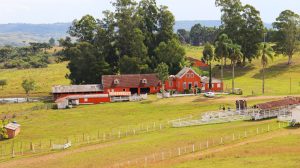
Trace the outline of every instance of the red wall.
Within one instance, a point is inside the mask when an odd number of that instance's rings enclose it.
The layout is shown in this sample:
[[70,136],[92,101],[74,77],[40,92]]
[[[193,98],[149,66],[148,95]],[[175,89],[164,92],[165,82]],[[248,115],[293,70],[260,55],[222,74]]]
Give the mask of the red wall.
[[65,97],[72,95],[81,95],[96,94],[103,94],[103,92],[89,92],[91,93],[87,92],[85,93],[64,93],[56,94],[58,93],[53,94],[53,96],[54,100],[55,100]]
[[19,128],[15,130],[7,129],[6,128],[7,134],[9,139],[13,138],[19,134],[20,130],[20,128]]
[[[80,104],[98,104],[106,102],[110,102],[110,98],[109,97],[105,97],[103,98],[80,98],[79,101]],[[87,101],[84,100],[86,99]]]
[[212,83],[212,89],[209,89],[209,83],[206,83],[205,86],[205,91],[208,91],[219,92],[223,91],[223,83],[220,83],[220,86],[219,88],[218,85],[219,83]]
[[[130,88],[126,88],[116,87],[115,88],[105,89],[104,93],[115,92],[130,92]],[[154,94],[158,92],[160,89],[160,87],[156,87],[152,86],[148,88],[150,88],[150,94]],[[139,86],[138,91],[140,93],[141,86],[140,88]]]
[[[201,85],[201,78],[191,70],[189,71],[181,78],[177,78],[176,81],[176,88],[177,86],[176,90],[179,92],[184,92],[184,90],[189,89],[189,83],[193,84],[192,85],[192,88],[195,88],[195,83],[197,83],[198,88],[199,88],[203,87]],[[183,85],[185,82],[186,86],[184,89]],[[193,75],[193,76],[190,75],[194,74]]]

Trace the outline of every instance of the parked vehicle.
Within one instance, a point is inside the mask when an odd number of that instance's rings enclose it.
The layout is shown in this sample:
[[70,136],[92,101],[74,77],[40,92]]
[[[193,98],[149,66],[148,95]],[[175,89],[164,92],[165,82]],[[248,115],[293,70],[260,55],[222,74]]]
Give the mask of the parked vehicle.
[[203,96],[211,98],[215,97],[215,93],[211,92],[207,92],[203,94],[205,95]]

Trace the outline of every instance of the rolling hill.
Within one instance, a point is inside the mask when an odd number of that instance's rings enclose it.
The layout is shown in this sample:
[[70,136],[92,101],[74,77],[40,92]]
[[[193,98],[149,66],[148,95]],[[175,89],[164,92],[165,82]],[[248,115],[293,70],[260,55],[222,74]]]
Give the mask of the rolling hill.
[[[18,46],[22,46],[29,42],[46,42],[52,37],[56,39],[64,38],[67,34],[68,29],[72,23],[64,23],[42,24],[35,24],[15,23],[11,23],[9,24],[0,24],[0,46],[7,45]],[[183,29],[190,30],[192,26],[199,23],[203,25],[203,26],[212,27],[216,26],[217,27],[221,25],[221,21],[217,20],[196,20],[192,21],[176,21],[174,28],[174,31],[177,31],[179,29]],[[271,24],[265,23],[266,27],[269,28],[271,27]]]

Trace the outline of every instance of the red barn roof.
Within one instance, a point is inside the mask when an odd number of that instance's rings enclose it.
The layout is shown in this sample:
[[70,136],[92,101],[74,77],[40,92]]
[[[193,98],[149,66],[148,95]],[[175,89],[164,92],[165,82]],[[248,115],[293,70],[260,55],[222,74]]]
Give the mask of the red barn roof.
[[160,81],[157,77],[157,74],[131,74],[127,75],[103,75],[102,78],[102,84],[104,89],[120,87],[118,88],[131,88],[146,87],[155,86],[153,87],[159,86],[161,82]]
[[207,64],[201,60],[196,59],[191,57],[187,57],[187,61],[188,59],[192,64],[193,66],[202,67],[208,67],[208,64]]
[[263,110],[277,108],[291,105],[295,105],[300,104],[300,98],[292,97],[288,97],[282,100],[274,101],[273,101],[265,103],[255,105],[255,107]]

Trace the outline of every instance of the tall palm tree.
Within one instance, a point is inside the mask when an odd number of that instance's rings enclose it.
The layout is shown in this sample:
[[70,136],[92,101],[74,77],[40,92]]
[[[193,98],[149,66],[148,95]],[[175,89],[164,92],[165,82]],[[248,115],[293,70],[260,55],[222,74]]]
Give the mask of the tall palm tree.
[[231,60],[232,66],[232,93],[234,93],[235,89],[235,68],[237,61],[241,60],[243,57],[243,53],[241,51],[241,46],[236,44],[232,44],[231,46],[230,44],[229,51],[229,59]]
[[204,47],[203,54],[203,58],[209,65],[209,88],[211,91],[212,87],[212,64],[211,66],[212,61],[214,58],[214,51],[213,47],[210,43],[206,43]]
[[229,45],[233,44],[232,43],[232,40],[230,39],[229,38],[226,34],[221,34],[218,38],[215,44],[215,54],[217,59],[220,60],[221,64],[221,83],[223,83],[224,73],[224,58],[227,57],[228,57],[229,53]]
[[264,95],[265,91],[265,69],[269,61],[269,59],[273,60],[274,53],[273,55],[273,49],[269,44],[265,43],[261,43],[259,47],[258,56],[259,58],[260,56],[262,67],[262,92]]

